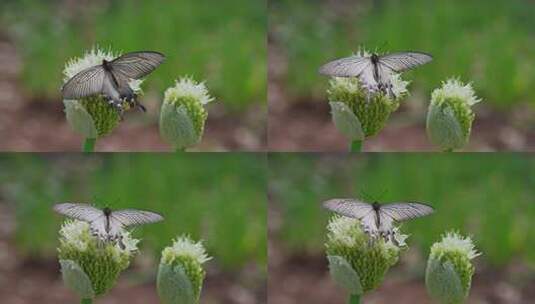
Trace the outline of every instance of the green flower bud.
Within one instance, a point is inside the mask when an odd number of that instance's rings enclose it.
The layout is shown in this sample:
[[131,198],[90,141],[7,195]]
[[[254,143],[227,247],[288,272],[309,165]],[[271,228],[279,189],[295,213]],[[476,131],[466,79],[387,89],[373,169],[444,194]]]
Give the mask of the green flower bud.
[[471,132],[471,128],[475,115],[471,108],[475,104],[482,101],[476,97],[471,84],[464,84],[457,79],[452,78],[443,83],[441,88],[435,89],[432,94],[431,100],[428,111],[426,127],[428,136],[431,142],[439,147],[443,150],[450,150],[462,148],[468,141]]
[[209,94],[207,89],[203,83],[198,83],[188,77],[177,80],[175,86],[168,88],[165,92],[160,117],[160,133],[165,140],[174,145],[176,149],[184,149],[198,143],[201,139],[204,131],[204,127],[208,114],[204,107],[204,105],[214,100]]
[[469,292],[471,283],[471,279],[474,273],[475,269],[471,262],[472,259],[480,255],[475,249],[472,240],[468,237],[464,238],[458,234],[453,232],[449,232],[444,235],[441,241],[432,245],[426,271],[426,284],[428,292],[432,297],[445,304],[450,304],[463,303]]
[[[79,133],[86,138],[91,138],[95,139],[108,134],[117,126],[121,119],[121,116],[118,110],[110,105],[105,97],[101,95],[92,95],[76,100],[64,100],[65,111],[67,120],[75,132]],[[63,72],[64,76],[64,83],[81,71],[92,66],[102,64],[103,59],[110,61],[120,55],[103,51],[97,48],[93,48],[82,57],[72,59],[68,61]],[[128,83],[136,95],[141,94],[140,84],[142,80],[132,80]],[[128,109],[129,105],[126,101],[123,105],[125,109]]]
[[382,238],[371,240],[367,234],[362,231],[360,221],[352,218],[337,216],[333,216],[328,225],[328,231],[326,247],[331,275],[337,284],[345,288],[352,294],[362,294],[374,289],[379,286],[389,268],[397,263],[401,251],[406,247],[405,242],[407,236],[402,234],[395,227],[395,236],[397,245],[390,241],[386,241]]
[[406,87],[409,83],[402,80],[398,74],[393,74],[392,79],[393,91],[396,97],[392,98],[381,92],[371,93],[361,85],[358,78],[344,78],[334,77],[330,80],[327,92],[331,107],[332,115],[334,123],[341,133],[352,140],[362,140],[366,137],[372,136],[376,134],[384,127],[389,116],[393,112],[399,107],[399,103],[402,98],[407,95]]
[[60,245],[58,249],[58,254],[62,270],[62,273],[65,284],[75,292],[82,298],[91,298],[103,294],[111,288],[115,283],[121,271],[127,268],[133,255],[137,250],[137,244],[139,240],[131,238],[129,232],[122,232],[122,238],[121,243],[125,246],[122,248],[118,243],[104,242],[101,241],[91,234],[89,224],[81,221],[66,221],[62,226],[60,232]]
[[183,236],[176,239],[171,246],[165,248],[162,253],[157,279],[157,288],[159,296],[163,304],[191,304],[198,303],[205,274],[202,264],[211,259],[206,253],[204,248],[201,242],[194,243],[188,236]]

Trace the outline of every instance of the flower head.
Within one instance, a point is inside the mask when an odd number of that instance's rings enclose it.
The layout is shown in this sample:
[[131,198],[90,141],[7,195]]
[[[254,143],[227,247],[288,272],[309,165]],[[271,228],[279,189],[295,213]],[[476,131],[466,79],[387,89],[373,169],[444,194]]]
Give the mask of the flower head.
[[79,286],[90,286],[93,295],[100,295],[104,293],[112,287],[116,281],[120,272],[128,267],[130,261],[137,249],[137,244],[139,240],[132,238],[128,232],[124,231],[121,234],[121,242],[105,242],[100,240],[91,233],[89,224],[85,222],[75,220],[65,222],[60,229],[60,245],[58,249],[58,253],[65,282],[70,287],[76,292],[82,295],[87,295],[87,288],[80,289]]
[[204,131],[204,127],[208,114],[204,106],[213,100],[203,82],[198,83],[187,76],[176,81],[175,85],[166,90],[164,96],[164,101],[162,105],[160,120],[160,132],[164,139],[171,143],[178,149],[183,149],[192,146],[200,141]]
[[463,84],[459,79],[451,78],[442,83],[442,88],[438,88],[433,91],[427,117],[427,132],[428,136],[433,143],[439,146],[444,150],[450,150],[462,148],[468,141],[471,132],[471,128],[475,115],[471,108],[472,106],[481,101],[476,96],[471,84]]
[[186,236],[181,236],[176,239],[171,246],[167,247],[163,250],[157,278],[158,293],[162,302],[171,304],[172,303],[193,304],[198,302],[205,274],[202,264],[212,259],[207,254],[201,242],[195,242]]
[[346,288],[352,293],[359,294],[375,289],[382,281],[384,276],[390,267],[397,263],[400,253],[404,249],[406,236],[395,230],[397,244],[391,241],[386,241],[381,238],[372,240],[367,234],[363,232],[360,221],[355,219],[336,215],[331,218],[327,227],[328,230],[326,246],[332,276],[337,283]]
[[453,232],[448,232],[443,237],[441,241],[432,245],[426,272],[426,284],[429,294],[443,303],[462,303],[467,296],[469,292],[471,284],[471,279],[474,273],[475,268],[470,261],[481,254],[476,251],[472,240],[468,237],[463,238],[460,234]]
[[[104,96],[98,95],[92,95],[76,100],[64,100],[65,111],[68,122],[75,131],[83,135],[87,138],[97,138],[106,135],[116,127],[120,120],[121,116],[118,110],[110,106]],[[63,73],[65,83],[74,76],[85,69],[102,64],[103,60],[110,61],[121,55],[109,51],[105,51],[95,46],[94,48],[86,52],[83,57],[70,59],[65,66]],[[140,86],[143,80],[130,80],[129,85],[137,96],[142,93]],[[128,109],[128,103],[124,102],[124,106]]]
[[374,93],[370,92],[363,86],[358,78],[348,78],[334,77],[330,80],[327,92],[330,103],[333,116],[333,121],[341,133],[353,140],[360,140],[377,134],[384,126],[391,113],[395,111],[399,106],[400,100],[408,94],[407,88],[408,82],[401,79],[401,75],[393,74],[391,78],[393,97],[380,91]]

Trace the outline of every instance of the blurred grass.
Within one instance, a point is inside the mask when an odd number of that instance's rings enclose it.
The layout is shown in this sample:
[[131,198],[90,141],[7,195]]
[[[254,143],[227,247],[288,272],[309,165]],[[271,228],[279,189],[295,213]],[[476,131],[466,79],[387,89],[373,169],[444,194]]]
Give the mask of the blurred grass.
[[167,55],[167,61],[148,77],[145,88],[150,87],[163,95],[163,90],[172,85],[178,76],[189,75],[200,81],[206,79],[210,91],[231,110],[240,111],[253,104],[263,104],[266,99],[266,47],[265,43],[266,21],[265,1],[237,0],[216,1],[172,0],[142,1],[83,1],[79,2],[56,0],[47,1],[31,0],[4,0],[0,5],[0,23],[6,25],[8,31],[14,38],[23,60],[23,71],[22,80],[34,98],[59,98],[64,64],[69,58],[81,56],[94,45],[125,52],[137,50],[157,50]]
[[190,154],[186,155],[160,154],[130,154],[100,155],[88,157],[72,154],[35,156],[30,154],[13,154],[0,156],[0,180],[2,200],[15,208],[17,225],[15,241],[21,254],[37,257],[53,257],[58,243],[58,230],[63,218],[52,211],[52,204],[59,202],[95,202],[102,206],[110,205],[114,208],[136,208],[153,210],[162,214],[166,218],[163,222],[135,228],[134,236],[142,238],[141,246],[159,259],[160,250],[171,244],[171,239],[180,234],[187,233],[196,239],[203,238],[205,246],[218,264],[228,268],[235,268],[254,261],[264,270],[266,259],[266,234],[265,157],[261,155],[243,154]]
[[331,198],[355,197],[364,198],[368,201],[390,202],[406,200],[428,202],[436,209],[436,213],[429,217],[403,223],[402,230],[410,235],[409,246],[420,249],[422,256],[427,256],[429,248],[446,230],[457,229],[464,234],[473,235],[477,248],[483,252],[483,258],[492,265],[503,265],[517,258],[526,261],[535,267],[535,232],[533,224],[535,217],[535,158],[527,154],[383,154],[378,155],[330,156],[278,154],[269,156],[269,178],[274,207],[279,210],[282,218],[281,230],[276,234],[289,251],[297,255],[305,253],[320,255],[324,250],[325,228],[330,213],[321,208],[321,202]]
[[431,53],[434,57],[433,62],[412,72],[405,73],[407,79],[415,80],[411,88],[418,87],[428,94],[448,77],[458,76],[465,81],[473,81],[478,94],[495,107],[506,109],[520,103],[529,103],[535,107],[535,92],[531,89],[535,84],[535,23],[535,2],[526,0],[465,0],[431,1],[421,0],[341,1],[271,0],[269,12],[269,22],[273,40],[287,57],[288,71],[284,80],[289,93],[299,97],[311,97],[322,98],[328,81],[317,73],[318,66],[336,58],[348,56],[362,47],[383,52],[409,50],[418,50]]

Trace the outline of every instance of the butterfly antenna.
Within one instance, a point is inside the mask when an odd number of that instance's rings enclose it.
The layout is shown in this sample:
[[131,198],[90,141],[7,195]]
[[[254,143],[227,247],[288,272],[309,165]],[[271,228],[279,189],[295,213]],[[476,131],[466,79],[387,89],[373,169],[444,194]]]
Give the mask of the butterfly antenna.
[[377,49],[376,47],[376,53],[380,54],[381,53],[385,53],[387,52],[387,48],[386,48],[388,45],[389,44],[388,41],[384,41]]
[[360,190],[361,194],[361,197],[365,199],[367,201],[374,201],[374,197],[369,193],[362,189]]
[[384,200],[385,198],[385,194],[389,193],[388,192],[388,188],[385,187],[385,189],[384,187],[379,197],[379,199]]

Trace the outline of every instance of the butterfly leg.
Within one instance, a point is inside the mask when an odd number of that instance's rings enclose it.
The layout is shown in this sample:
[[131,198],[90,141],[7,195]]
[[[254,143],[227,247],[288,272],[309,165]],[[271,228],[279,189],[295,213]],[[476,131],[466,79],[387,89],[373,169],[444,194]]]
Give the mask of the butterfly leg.
[[133,93],[129,94],[124,97],[125,99],[128,103],[131,108],[137,107],[135,108],[137,108],[143,112],[146,112],[146,108],[137,100],[137,95]]
[[121,119],[121,122],[123,119],[124,109],[122,100],[114,100],[113,98],[109,97],[107,97],[108,104],[117,111]]
[[390,83],[389,82],[386,86],[386,89],[388,93],[389,98],[394,99],[398,98],[397,97],[394,93],[392,89],[393,87],[394,86]]

